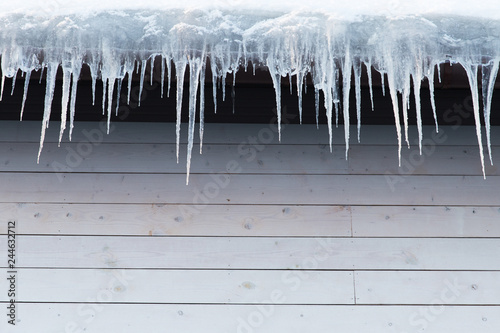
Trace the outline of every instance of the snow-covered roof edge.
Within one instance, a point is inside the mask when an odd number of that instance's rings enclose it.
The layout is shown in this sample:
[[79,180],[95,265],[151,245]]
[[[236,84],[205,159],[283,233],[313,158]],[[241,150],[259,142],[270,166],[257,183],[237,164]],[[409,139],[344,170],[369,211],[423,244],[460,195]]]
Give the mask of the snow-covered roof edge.
[[[57,70],[62,66],[63,86],[60,141],[65,130],[68,112],[70,139],[74,120],[77,85],[83,64],[90,67],[95,100],[96,80],[103,79],[103,112],[107,113],[109,127],[110,115],[120,107],[116,98],[116,110],[112,109],[115,85],[121,91],[123,79],[130,78],[135,69],[141,71],[141,91],[147,62],[153,67],[155,58],[161,57],[162,91],[164,82],[170,90],[171,66],[175,67],[177,100],[177,158],[179,154],[180,118],[185,73],[189,72],[189,112],[187,174],[188,181],[197,111],[200,118],[200,145],[203,139],[204,97],[201,93],[200,109],[196,109],[199,84],[205,81],[206,65],[211,69],[215,102],[217,83],[222,81],[224,87],[227,74],[255,66],[265,67],[270,73],[276,93],[278,116],[278,128],[281,121],[281,77],[296,76],[299,112],[302,116],[302,95],[306,76],[311,75],[316,96],[323,92],[331,144],[333,120],[337,121],[339,112],[343,113],[347,157],[349,146],[349,92],[353,78],[357,104],[358,140],[360,128],[360,79],[362,66],[375,69],[387,77],[388,90],[392,98],[400,156],[403,134],[408,145],[408,109],[411,85],[414,91],[420,147],[422,142],[420,99],[421,80],[428,79],[433,110],[436,115],[433,93],[434,73],[439,64],[447,62],[461,64],[469,77],[483,174],[484,164],[479,98],[481,92],[483,99],[483,115],[486,126],[488,150],[491,159],[489,120],[492,94],[500,60],[500,21],[495,18],[432,14],[388,16],[380,15],[367,15],[346,19],[321,11],[279,13],[262,11],[250,14],[239,11],[225,11],[218,9],[169,9],[160,11],[144,10],[104,11],[81,15],[74,14],[46,16],[41,20],[35,16],[18,13],[0,16],[0,45],[3,94],[5,77],[15,77],[20,70],[26,77],[21,111],[21,119],[28,88],[31,71],[46,70],[47,80],[39,155],[42,151],[45,131],[49,123]],[[403,108],[398,104],[398,94],[403,96]],[[478,75],[482,75],[480,93]],[[400,112],[403,116],[403,128],[400,123]],[[128,80],[128,97],[132,81]],[[316,114],[320,110],[316,102]]]

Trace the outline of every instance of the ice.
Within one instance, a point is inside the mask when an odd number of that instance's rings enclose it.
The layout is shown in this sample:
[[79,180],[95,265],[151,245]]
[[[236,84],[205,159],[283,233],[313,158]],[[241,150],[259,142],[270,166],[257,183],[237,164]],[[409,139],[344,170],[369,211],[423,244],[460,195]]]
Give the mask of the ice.
[[[349,118],[349,96],[351,84],[351,71],[352,67],[350,51],[349,44],[348,44],[345,49],[344,65],[342,69],[343,71],[343,110],[344,124],[345,140],[346,150],[345,155],[346,153],[346,160],[348,156],[349,144],[349,135],[350,137],[349,128],[350,123]],[[331,151],[332,134],[330,129],[330,149]]]
[[490,160],[491,165],[493,165],[491,150],[490,124],[491,104],[495,80],[498,73],[500,58],[496,58],[486,65],[482,65],[482,90],[484,110],[484,120],[486,128],[487,142],[488,152]]
[[[186,169],[188,182],[197,116],[199,120],[200,154],[202,150],[204,130],[205,80],[211,80],[214,108],[216,112],[218,89],[222,90],[222,100],[226,99],[226,81],[231,74],[231,95],[235,113],[235,88],[237,71],[251,67],[268,71],[275,90],[278,134],[281,141],[281,100],[282,80],[288,80],[291,92],[295,83],[300,117],[314,106],[303,106],[303,94],[307,92],[307,83],[313,83],[317,127],[320,113],[326,112],[330,149],[333,144],[333,111],[338,128],[339,111],[343,113],[345,153],[347,158],[350,144],[349,112],[352,107],[356,110],[357,140],[361,142],[361,77],[363,66],[367,69],[371,108],[376,111],[373,101],[372,69],[381,75],[383,93],[388,89],[393,105],[398,153],[400,160],[403,136],[408,146],[409,106],[414,98],[419,146],[422,152],[422,113],[420,93],[424,81],[428,82],[433,113],[438,131],[438,111],[434,98],[434,75],[440,80],[439,66],[445,63],[461,65],[467,73],[472,94],[475,124],[482,168],[485,175],[481,129],[481,111],[484,119],[489,159],[492,164],[490,128],[491,102],[500,61],[500,5],[498,1],[484,0],[480,6],[471,2],[446,0],[440,1],[423,0],[418,2],[383,0],[362,0],[344,3],[317,0],[303,1],[218,1],[186,0],[178,4],[150,0],[136,1],[109,1],[89,0],[81,4],[65,0],[55,0],[49,8],[43,1],[31,0],[20,1],[6,0],[0,13],[1,99],[5,88],[5,78],[12,78],[11,94],[14,90],[16,75],[22,75],[25,81],[20,116],[22,120],[31,73],[37,70],[47,80],[38,161],[42,151],[46,128],[49,124],[56,79],[62,77],[60,143],[63,139],[69,112],[69,139],[73,130],[78,82],[83,67],[89,67],[92,85],[92,103],[96,102],[97,81],[102,82],[102,112],[106,115],[109,129],[113,108],[118,113],[123,80],[127,77],[127,103],[130,103],[133,72],[138,73],[140,86],[137,102],[140,106],[148,66],[149,83],[153,84],[155,65],[161,70],[161,94],[170,97],[170,86],[175,83],[176,101],[176,157],[179,162],[184,85],[185,75],[189,77],[189,119]],[[351,86],[354,90],[355,106],[348,105]],[[480,111],[480,95],[484,101]],[[320,97],[325,108],[320,108]]]
[[177,102],[176,111],[176,155],[177,163],[179,163],[180,136],[181,122],[182,98],[183,93],[184,77],[187,64],[184,59],[177,61],[175,65],[177,73],[178,73],[177,78],[177,95],[176,104]]
[[20,120],[24,119],[23,118],[24,109],[28,91],[29,83],[31,75],[31,71],[29,71],[25,73],[25,77],[24,88],[22,104],[20,114]]
[[187,160],[187,165],[186,184],[190,183],[189,182],[189,177],[191,157],[194,139],[195,128],[196,112],[197,97],[200,77],[201,73],[204,69],[206,59],[205,56],[205,47],[204,45],[200,56],[192,56],[188,57],[190,75],[189,82],[189,114],[188,137]]
[[462,63],[467,73],[468,78],[472,96],[473,107],[475,123],[476,123],[476,131],[478,142],[480,154],[481,163],[483,172],[483,175],[485,178],[484,159],[483,146],[482,142],[481,127],[480,115],[479,110],[479,104],[478,81],[477,79],[478,75],[478,65],[466,60]]

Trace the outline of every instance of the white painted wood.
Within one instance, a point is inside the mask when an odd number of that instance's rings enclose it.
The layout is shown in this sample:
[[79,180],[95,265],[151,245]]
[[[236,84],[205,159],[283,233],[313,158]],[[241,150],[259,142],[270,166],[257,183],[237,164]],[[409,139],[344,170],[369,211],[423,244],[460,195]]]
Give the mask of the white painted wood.
[[430,272],[414,271],[357,271],[355,275],[356,297],[356,304],[439,304],[443,305],[460,304],[481,304],[500,305],[500,272],[464,272],[434,271]]
[[[192,158],[191,173],[227,172],[227,161],[233,159],[237,161],[245,174],[259,173],[292,174],[383,174],[390,173],[403,176],[416,175],[483,175],[477,146],[425,146],[421,156],[417,146],[402,151],[402,164],[399,168],[397,147],[386,145],[356,145],[350,148],[348,160],[345,159],[345,150],[343,146],[335,145],[331,154],[328,145],[304,145],[274,144],[256,146],[232,144],[204,144],[204,154],[198,154],[199,145],[194,147],[195,153]],[[92,145],[79,143],[63,143],[59,148],[56,143],[45,143],[40,165],[36,163],[38,145],[31,143],[20,143],[0,142],[0,171],[19,172],[87,172],[140,173],[186,173],[185,163],[176,163],[175,144],[137,144],[129,143]],[[490,176],[499,174],[498,167],[486,164],[486,174]],[[180,149],[181,155],[180,160],[184,162],[186,145],[182,144]],[[493,146],[493,156],[500,155],[500,148]]]
[[351,206],[353,235],[357,237],[500,237],[500,207],[496,206],[487,207],[423,206]]
[[0,322],[0,327],[5,333],[32,332],[50,333],[55,332],[84,332],[88,333],[117,332],[129,333],[144,332],[158,333],[167,331],[174,333],[233,333],[273,333],[280,332],[303,333],[314,333],[326,331],[342,333],[368,333],[379,332],[402,333],[416,333],[424,331],[430,333],[441,333],[445,332],[464,333],[478,332],[485,333],[497,333],[500,328],[500,306],[451,306],[435,308],[426,306],[352,306],[250,305],[233,306],[229,305],[189,305],[97,304],[38,304],[28,303],[19,305],[20,320],[15,327],[9,327],[4,320]]
[[[158,204],[104,204],[100,205],[84,204],[0,204],[0,221],[17,221],[17,234],[117,235],[162,236],[325,236],[351,236],[351,207],[337,206],[238,205],[208,205],[198,214],[183,214],[179,206]],[[7,233],[7,224],[1,223],[0,234]]]
[[[102,301],[110,303],[120,302],[131,303],[218,303],[222,304],[255,303],[264,303],[277,291],[283,295],[279,304],[354,304],[353,276],[351,271],[290,271],[220,270],[216,271],[204,270],[152,270],[88,269],[84,270],[66,269],[21,269],[18,273],[18,282],[17,287],[20,291],[18,302],[91,302]],[[7,279],[0,279],[0,290],[8,290]],[[5,292],[0,297],[0,301],[8,301],[7,296]]]
[[[477,145],[473,146],[462,145],[458,146],[447,145],[445,146],[430,142],[422,148],[422,155],[420,155],[418,144],[412,145],[410,149],[403,147],[401,154],[401,166],[399,166],[397,147],[374,145],[365,145],[353,146],[349,153],[349,174],[385,174],[389,173],[406,177],[412,175],[482,175],[481,160],[479,154],[479,149]],[[487,176],[499,175],[499,170],[497,164],[491,165],[488,160],[485,164],[485,172]],[[500,150],[496,147],[492,147],[492,155],[495,162],[496,156],[500,156]]]
[[[76,121],[72,139],[75,143],[84,142],[131,143],[175,143],[175,123],[111,123],[110,135],[106,135],[106,121],[98,122],[80,122]],[[204,134],[204,143],[238,144],[251,142],[252,137],[259,142],[268,141],[279,144],[277,132],[277,124],[222,124],[206,123]],[[474,126],[457,126],[453,124],[441,124],[439,133],[435,133],[435,126],[423,126],[424,143],[434,142],[438,144],[455,145],[470,145],[474,146],[477,142]],[[293,125],[282,124],[282,144],[329,144],[327,125],[321,125],[318,130],[314,124]],[[0,121],[0,142],[39,142],[41,122],[33,121]],[[350,136],[350,145],[363,145],[370,144],[397,145],[396,131],[394,125],[363,125],[361,129],[361,140],[359,144],[356,136]],[[46,133],[46,142],[58,142],[60,122],[51,121]],[[333,143],[344,146],[344,134],[343,127],[333,129]],[[493,126],[491,130],[492,145],[500,145],[500,126]],[[410,143],[414,143],[418,136],[416,126],[409,126],[409,133]],[[187,124],[181,124],[181,139],[183,143],[187,143]],[[351,125],[350,130],[352,134],[357,132],[356,125]],[[68,132],[66,132],[63,141],[68,142]]]
[[[404,177],[392,175],[377,176],[359,175],[348,176],[330,175],[252,175],[228,174],[191,175],[189,187],[185,183],[185,175],[131,174],[64,174],[0,173],[0,182],[5,190],[0,193],[0,202],[91,203],[160,203],[193,205],[188,210],[197,215],[208,204],[266,204],[367,205],[500,205],[500,177],[492,176],[485,180],[479,176],[416,176]],[[230,160],[231,169],[238,170],[238,163]]]
[[[182,144],[180,151],[180,163],[176,163],[175,144],[117,144],[83,145],[75,143],[65,143],[58,147],[56,143],[46,143],[39,164],[35,163],[38,152],[38,145],[31,143],[0,143],[0,171],[21,172],[102,172],[125,173],[186,173],[185,157],[186,145]],[[257,173],[290,174],[346,174],[348,169],[348,162],[345,158],[345,150],[336,146],[334,152],[330,153],[328,145],[263,145],[256,148],[246,145],[240,145],[204,144],[204,154],[199,155],[199,145],[194,147],[194,152],[191,163],[191,173],[204,173],[227,172],[227,162],[234,159],[242,168],[241,172],[247,174]],[[394,154],[396,150],[387,148]]]
[[451,270],[500,270],[500,241],[496,239],[411,238],[331,238],[217,237],[148,237],[76,236],[18,236],[19,267],[102,268],[171,268],[248,269],[359,269],[426,270],[430,269]]
[[[175,135],[174,124],[113,124],[110,136],[104,135],[104,123],[77,123],[72,144],[65,141],[57,149],[58,123],[51,123],[40,165],[34,165],[40,132],[40,122],[0,122],[0,221],[17,220],[18,310],[18,325],[12,330],[5,320],[0,321],[0,332],[142,332],[234,332],[238,333],[277,332],[307,333],[328,331],[349,333],[478,332],[495,333],[500,330],[499,275],[500,267],[500,178],[496,166],[487,168],[487,180],[482,180],[474,127],[441,126],[439,135],[433,134],[434,126],[424,127],[424,156],[416,155],[416,128],[410,128],[411,149],[402,151],[402,168],[397,167],[396,133],[393,126],[363,126],[360,145],[353,139],[348,161],[344,160],[343,129],[334,129],[334,154],[329,153],[326,126],[284,126],[281,145],[277,140],[276,124],[207,124],[203,156],[194,153],[190,185],[186,187],[184,154],[179,165],[173,158]],[[466,286],[449,302],[441,298],[448,282]],[[6,258],[6,224],[0,223],[0,257]],[[494,160],[499,151],[500,127],[492,129]],[[115,283],[113,272],[133,277],[126,286]],[[5,279],[0,284],[0,306],[6,308]],[[53,162],[57,162],[71,174],[54,172]],[[183,124],[181,153],[185,154],[186,128]],[[253,148],[262,150],[246,162]],[[67,153],[80,150],[81,158]],[[444,306],[434,306],[438,298]]]

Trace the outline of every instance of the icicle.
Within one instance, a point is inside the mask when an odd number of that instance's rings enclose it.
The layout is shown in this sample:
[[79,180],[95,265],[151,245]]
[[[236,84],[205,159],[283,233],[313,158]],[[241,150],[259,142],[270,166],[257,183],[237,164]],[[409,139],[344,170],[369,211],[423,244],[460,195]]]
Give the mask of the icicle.
[[37,159],[37,163],[39,163],[41,152],[42,152],[46,129],[48,128],[50,117],[51,111],[51,107],[54,93],[56,76],[59,63],[53,63],[49,62],[47,65],[46,90],[45,94],[44,107],[44,112],[43,116],[41,132],[39,148]]
[[339,107],[340,101],[339,97],[340,93],[338,90],[338,85],[339,77],[338,70],[336,70],[335,73],[336,73],[335,78],[332,82],[335,83],[335,87],[333,90],[334,94],[335,114],[335,120],[336,128],[338,128],[339,114]]
[[477,79],[478,73],[478,65],[465,62],[461,64],[465,69],[468,77],[472,98],[477,137],[479,148],[482,170],[483,174],[483,178],[485,178],[485,170],[483,148],[482,141],[480,116],[479,109],[479,102],[478,83]]
[[171,59],[167,57],[166,61],[167,69],[167,81],[167,98],[170,97],[171,78]]
[[217,77],[215,76],[213,76],[212,81],[213,100],[214,106],[214,114],[218,113],[217,112]]
[[333,87],[332,87],[327,90],[329,91],[324,91],[324,103],[326,107],[327,124],[329,136],[329,144],[330,152],[334,151],[333,150],[332,119],[333,97]]
[[352,64],[351,62],[349,46],[346,47],[346,52],[342,74],[343,82],[343,108],[344,124],[345,138],[346,150],[345,154],[348,159],[349,141],[349,128],[350,124],[349,117],[349,100],[351,81],[351,76]]
[[162,54],[161,59],[161,93],[161,98],[163,98],[164,94],[164,90],[165,72],[165,60]]
[[120,78],[116,80],[117,82],[117,96],[116,100],[115,115],[118,116],[119,114],[120,99],[120,95],[122,86],[122,79]]
[[315,94],[315,104],[316,122],[316,126],[318,130],[319,128],[319,89],[315,87],[314,86]]
[[302,123],[302,116],[303,112],[302,101],[302,91],[304,80],[303,74],[300,70],[296,75],[298,101],[299,117],[299,121],[301,125]]
[[402,100],[403,104],[402,111],[403,115],[404,133],[405,140],[407,144],[407,147],[410,148],[410,146],[408,134],[408,111],[410,107],[410,102],[409,98],[411,86],[410,83],[410,75],[407,71],[405,74],[406,74],[404,80],[404,87],[402,91]]
[[212,86],[213,98],[214,110],[214,114],[218,113],[217,112],[217,81],[218,83],[217,69],[215,61],[215,57],[211,57],[213,58],[210,58],[211,71],[212,75]]
[[152,56],[150,62],[150,86],[153,86],[154,68],[154,66],[155,56]]
[[61,118],[59,138],[58,144],[59,148],[61,143],[64,131],[66,127],[68,105],[70,92],[70,86],[71,72],[67,69],[63,67],[63,83],[62,81],[63,87],[62,91],[63,90],[61,102]]
[[15,86],[17,75],[17,71],[18,73],[17,69],[12,78],[11,94],[11,96],[12,96],[14,92]]
[[236,71],[233,71],[233,81],[231,93],[232,103],[232,111],[234,115],[235,113],[235,81]]
[[371,60],[370,60],[365,64],[367,71],[368,79],[369,91],[370,95],[371,107],[372,111],[374,111],[373,92],[372,79],[372,75]]
[[362,65],[358,58],[356,59],[354,64],[353,65],[354,74],[355,82],[355,92],[356,100],[357,128],[357,132],[358,144],[360,141],[361,118],[361,72],[362,68],[361,67]]
[[71,88],[70,107],[69,105],[70,113],[70,120],[69,139],[71,142],[73,127],[74,129],[74,123],[75,109],[77,93],[77,84],[79,79],[82,66],[82,57],[78,55],[78,56],[74,57],[72,61],[72,79]]
[[393,68],[391,59],[389,67],[391,69],[387,72],[389,89],[393,105],[393,110],[397,135],[398,145],[398,156],[399,166],[401,166],[401,148],[402,144],[401,131],[400,117],[399,112],[399,103],[397,93],[395,86],[394,74],[392,70]]
[[204,131],[204,125],[205,93],[205,63],[206,59],[204,59],[202,63],[202,67],[200,71],[200,125],[199,131],[200,143],[200,154],[202,154],[203,141]]
[[420,66],[416,66],[416,74],[412,76],[414,89],[414,94],[416,111],[417,123],[418,134],[419,150],[421,156],[422,154],[422,141],[423,137],[422,130],[421,105],[420,93],[421,87],[421,83],[422,71]]
[[381,76],[381,81],[382,95],[385,96],[385,74],[384,72],[380,72]]
[[113,77],[112,77],[107,80],[108,82],[108,96],[107,101],[108,99],[107,118],[107,134],[109,134],[110,128],[110,123],[112,111],[112,105],[114,89],[115,80],[117,80]]
[[78,67],[77,72],[74,69],[72,76],[71,98],[70,101],[70,124],[69,135],[69,139],[71,142],[73,127],[74,129],[74,122],[75,110],[77,91],[77,83],[79,78],[80,72],[80,67]]
[[142,60],[141,69],[140,83],[138,99],[138,106],[140,106],[141,99],[144,82],[146,67],[147,60]]
[[222,99],[223,103],[225,101],[226,91],[226,77],[227,73],[225,71],[221,77],[222,94]]
[[267,64],[272,80],[275,92],[276,100],[276,107],[278,127],[278,133],[279,141],[281,141],[281,74],[277,71],[277,67],[272,57],[267,57]]
[[289,85],[290,95],[294,94],[293,93],[292,82],[292,77],[291,72],[288,76],[289,80]]
[[3,70],[2,71],[1,85],[0,92],[0,101],[2,101],[3,97],[3,92],[5,84],[5,76]]
[[21,107],[20,118],[21,122],[23,118],[24,109],[27,96],[28,88],[31,75],[31,71],[29,69],[26,73],[25,77],[24,88],[22,104]]
[[491,104],[494,87],[499,68],[499,64],[500,58],[496,58],[486,65],[482,65],[482,85],[483,107],[484,123],[485,121],[487,144],[489,157],[491,166],[493,164],[491,148],[490,127]]
[[176,108],[176,155],[177,163],[179,163],[179,155],[180,135],[182,103],[183,88],[185,71],[186,69],[186,59],[182,58],[182,59],[176,61],[175,66],[177,77],[177,85]]
[[91,75],[92,91],[92,105],[95,105],[96,95],[96,83],[97,77],[96,79],[96,74],[92,73]]
[[127,73],[127,104],[130,104],[130,98],[131,94],[132,82],[133,69]]
[[102,88],[102,115],[105,115],[106,109],[106,93],[107,83],[105,78],[102,78],[103,85]]
[[[40,75],[39,79],[39,83],[40,85],[42,81],[45,68],[46,67],[42,64]],[[3,88],[3,84],[2,82],[2,86]],[[1,101],[1,97],[0,95],[0,99]]]
[[[438,122],[437,118],[435,101],[434,94],[434,67],[436,66],[431,66],[429,73],[428,80],[430,94],[430,98],[431,104],[432,109],[435,122],[436,129],[436,133],[439,132]],[[439,64],[438,67],[439,69]]]
[[335,108],[336,124],[336,128],[338,128],[339,111],[340,106],[338,101],[337,101],[335,102],[334,103]]
[[[190,184],[189,183],[190,168],[192,151],[194,139],[195,122],[196,116],[196,102],[201,70],[203,69],[203,65],[200,58],[196,58],[192,57],[194,58],[189,58],[189,70],[190,74],[189,85],[189,113],[188,136],[187,159],[187,164],[186,185]],[[204,59],[204,56],[200,57]]]

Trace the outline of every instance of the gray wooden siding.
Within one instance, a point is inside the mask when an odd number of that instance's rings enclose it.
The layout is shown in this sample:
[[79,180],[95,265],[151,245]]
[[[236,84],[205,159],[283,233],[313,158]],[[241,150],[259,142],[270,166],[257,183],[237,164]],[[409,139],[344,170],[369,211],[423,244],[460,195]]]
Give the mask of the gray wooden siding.
[[[112,124],[111,135],[105,135],[102,123],[76,123],[72,141],[57,147],[58,123],[51,124],[40,163],[36,164],[40,124],[36,122],[1,122],[0,127],[0,268],[7,271],[7,221],[17,221],[18,321],[16,327],[6,324],[7,280],[0,278],[1,332],[82,332],[263,333],[272,332],[407,333],[418,332],[491,333],[500,331],[500,180],[498,167],[488,165],[486,181],[482,176],[474,128],[443,126],[437,135],[432,127],[425,127],[423,156],[418,155],[418,144],[403,148],[401,169],[398,165],[395,131],[391,126],[362,126],[360,145],[354,139],[346,161],[342,129],[334,129],[333,153],[329,152],[327,127],[285,125],[280,144],[273,125],[207,124],[202,155],[193,155],[189,187],[185,185],[185,141],[182,142],[180,164],[175,163],[175,130],[172,124],[130,123]],[[492,129],[493,160],[500,164],[500,128]],[[410,128],[410,142],[417,140],[416,129]]]

